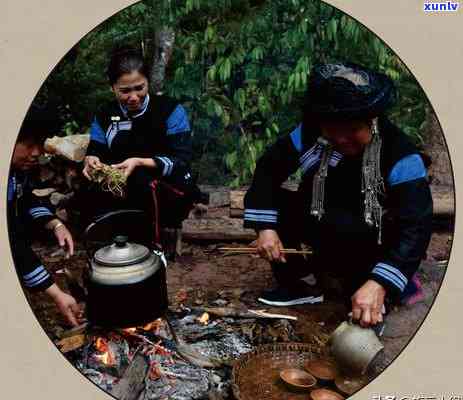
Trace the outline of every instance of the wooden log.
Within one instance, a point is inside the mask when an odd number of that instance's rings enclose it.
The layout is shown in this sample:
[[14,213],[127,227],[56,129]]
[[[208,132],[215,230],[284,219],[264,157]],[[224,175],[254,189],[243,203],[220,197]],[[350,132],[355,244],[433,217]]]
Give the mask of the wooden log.
[[451,187],[440,187],[431,185],[431,189],[433,200],[433,211],[435,216],[453,216],[455,212],[455,208],[454,193]]
[[222,190],[220,191],[215,191],[210,193],[209,196],[209,207],[213,208],[222,207],[228,206],[230,203],[230,198],[228,190]]
[[208,207],[213,208],[225,207],[230,205],[230,198],[229,194],[230,190],[228,187],[208,185],[199,185],[200,191],[209,195],[209,200]]
[[73,351],[83,346],[87,343],[87,339],[85,334],[76,334],[76,335],[64,338],[55,343],[58,347],[62,353],[67,353],[71,351]]
[[143,355],[137,352],[131,363],[120,380],[112,389],[111,393],[117,400],[137,400],[145,388],[145,381],[149,368],[148,363]]
[[230,191],[230,209],[244,209],[244,197],[246,192],[243,190],[232,190],[234,191]]
[[[431,185],[434,207],[434,215],[436,218],[448,216],[453,216],[455,212],[454,196],[451,188],[445,189],[436,188]],[[238,190],[236,191],[230,191],[230,218],[242,218],[244,214],[244,206],[243,202],[245,191]]]
[[244,209],[234,209],[230,208],[230,218],[243,218],[244,214]]

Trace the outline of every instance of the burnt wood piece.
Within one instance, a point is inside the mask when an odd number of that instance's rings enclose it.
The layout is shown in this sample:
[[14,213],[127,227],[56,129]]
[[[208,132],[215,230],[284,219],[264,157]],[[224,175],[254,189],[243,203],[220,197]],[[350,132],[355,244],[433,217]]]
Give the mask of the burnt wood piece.
[[149,368],[148,362],[142,354],[136,353],[132,361],[122,377],[117,384],[112,389],[111,393],[117,400],[137,400],[145,388],[145,381]]
[[176,345],[176,349],[179,355],[186,361],[201,368],[220,368],[223,364],[218,360],[216,360],[211,357],[210,358],[203,356],[196,351],[192,346],[184,342],[177,334],[167,314],[164,318],[168,326],[173,339]]
[[58,347],[61,352],[63,353],[67,353],[78,349],[86,344],[87,344],[87,339],[85,334],[77,334],[66,338],[64,338],[55,343]]

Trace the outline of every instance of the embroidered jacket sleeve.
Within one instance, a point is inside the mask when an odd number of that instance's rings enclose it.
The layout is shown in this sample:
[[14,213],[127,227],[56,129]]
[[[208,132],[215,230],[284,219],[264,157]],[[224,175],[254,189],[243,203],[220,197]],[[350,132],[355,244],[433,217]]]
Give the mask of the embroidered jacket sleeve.
[[160,174],[165,177],[174,176],[180,173],[184,174],[190,167],[192,155],[192,141],[190,123],[185,108],[179,103],[168,117],[166,123],[166,141],[168,150],[163,154],[157,154],[153,157],[155,162],[159,167]]
[[8,186],[8,215],[10,240],[12,253],[17,271],[24,286],[30,290],[35,291],[40,291],[45,290],[55,282],[32,249],[28,233],[31,230],[27,228],[31,221],[42,226],[54,218],[54,214],[36,197],[26,189],[26,193],[18,200],[17,196],[15,179],[10,178]]
[[408,282],[416,271],[425,253],[431,237],[433,204],[425,168],[421,157],[416,153],[403,158],[396,163],[389,175],[387,183],[388,207],[395,221],[391,226],[385,223],[384,234],[386,243],[383,258],[374,267],[369,277],[383,285],[390,294],[396,296],[403,292]]
[[301,131],[299,126],[289,135],[282,137],[266,151],[257,163],[252,183],[244,198],[244,205],[245,209],[244,220],[244,227],[254,229],[258,231],[265,229],[275,229],[278,219],[278,201],[276,194],[281,185],[285,182],[287,178],[297,170],[299,166],[299,154],[301,147]]

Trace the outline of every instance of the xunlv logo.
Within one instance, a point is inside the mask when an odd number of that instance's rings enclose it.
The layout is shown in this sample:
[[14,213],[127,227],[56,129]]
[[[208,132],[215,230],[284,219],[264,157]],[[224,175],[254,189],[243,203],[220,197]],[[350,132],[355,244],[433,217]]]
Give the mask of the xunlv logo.
[[455,12],[457,11],[459,7],[459,3],[457,2],[453,2],[449,1],[447,2],[432,2],[424,3],[424,11],[427,12]]

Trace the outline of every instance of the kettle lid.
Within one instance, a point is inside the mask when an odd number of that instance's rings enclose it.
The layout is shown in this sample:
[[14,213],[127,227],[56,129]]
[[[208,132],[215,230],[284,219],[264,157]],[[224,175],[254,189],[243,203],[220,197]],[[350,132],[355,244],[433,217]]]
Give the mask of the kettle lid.
[[112,244],[104,247],[95,252],[94,258],[97,263],[106,266],[116,266],[114,267],[133,265],[144,261],[150,256],[150,252],[148,248],[142,245],[128,242],[128,236],[116,236]]

